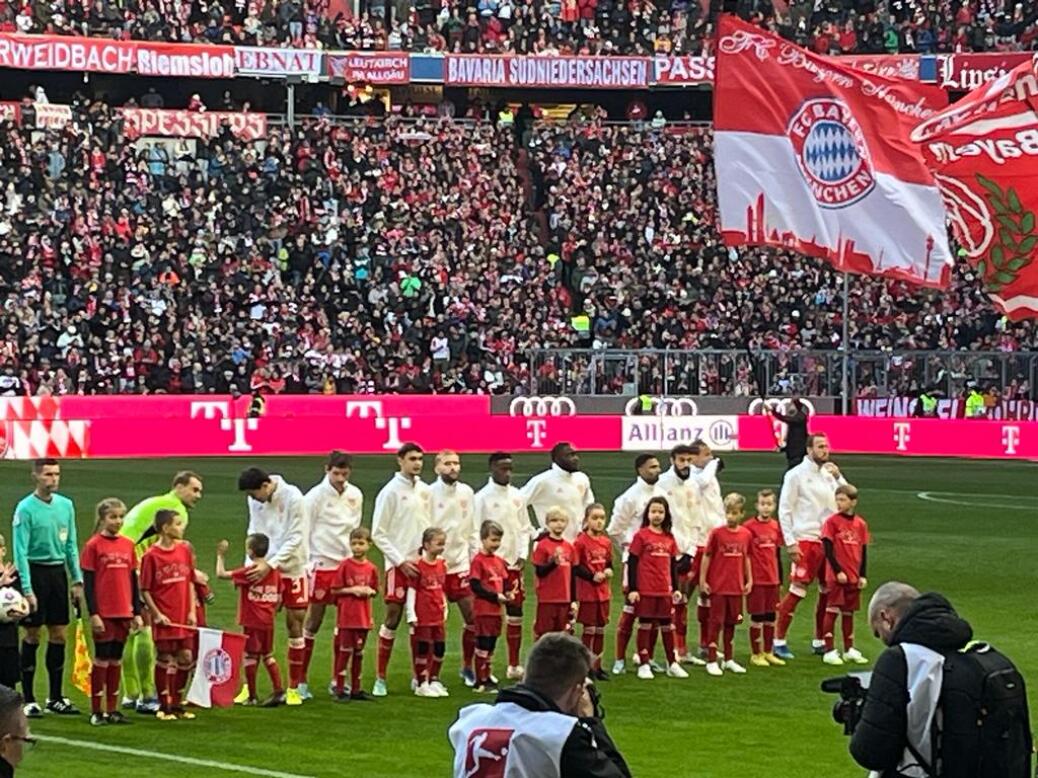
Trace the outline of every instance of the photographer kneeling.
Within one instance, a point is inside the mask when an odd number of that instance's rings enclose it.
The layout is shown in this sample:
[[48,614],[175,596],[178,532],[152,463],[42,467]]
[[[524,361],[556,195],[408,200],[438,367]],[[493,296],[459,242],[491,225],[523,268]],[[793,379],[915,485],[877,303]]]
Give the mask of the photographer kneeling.
[[876,636],[889,646],[876,661],[859,720],[850,741],[850,751],[855,760],[881,778],[900,776],[926,778],[1030,778],[1031,737],[1024,681],[1008,659],[984,643],[968,647],[973,631],[941,594],[920,594],[915,588],[900,582],[888,582],[877,589],[869,605],[869,622]]
[[533,646],[527,661],[523,683],[499,692],[494,704],[476,704],[463,708],[448,733],[455,754],[453,775],[457,778],[472,776],[507,776],[513,778],[630,778],[630,771],[605,729],[594,688],[586,680],[591,668],[591,654],[578,639],[563,633],[547,633]]

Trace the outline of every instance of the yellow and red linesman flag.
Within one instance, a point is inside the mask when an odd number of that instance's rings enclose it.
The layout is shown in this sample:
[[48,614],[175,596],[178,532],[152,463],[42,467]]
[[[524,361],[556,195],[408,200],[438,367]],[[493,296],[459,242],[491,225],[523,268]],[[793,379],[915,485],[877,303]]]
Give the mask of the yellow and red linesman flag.
[[83,619],[77,622],[74,652],[74,661],[71,679],[73,686],[89,698],[91,694],[91,656],[86,634],[90,629],[88,619]]
[[918,143],[940,189],[953,230],[967,258],[995,305],[1011,319],[1038,318],[1038,165],[1038,60],[1031,60],[916,126],[910,138]]

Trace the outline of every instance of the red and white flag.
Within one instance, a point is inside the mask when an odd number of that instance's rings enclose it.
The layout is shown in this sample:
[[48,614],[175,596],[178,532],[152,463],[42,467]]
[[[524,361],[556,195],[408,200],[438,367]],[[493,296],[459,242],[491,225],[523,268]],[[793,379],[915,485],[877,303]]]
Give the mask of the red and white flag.
[[919,142],[943,196],[950,221],[962,249],[994,303],[1011,319],[1038,318],[1038,161],[1038,60],[1026,62],[987,86],[978,89],[913,130],[912,140]]
[[193,680],[187,695],[187,701],[204,708],[232,706],[239,687],[239,677],[246,640],[245,635],[206,628],[198,628],[198,660]]
[[947,95],[940,89],[852,69],[831,58],[817,56],[789,42],[729,15],[720,19],[714,100],[715,154],[722,235],[727,245],[774,245],[822,258],[844,271],[893,277],[928,286],[942,287],[948,284],[952,263],[940,194],[917,146],[908,141],[911,129],[947,105]]

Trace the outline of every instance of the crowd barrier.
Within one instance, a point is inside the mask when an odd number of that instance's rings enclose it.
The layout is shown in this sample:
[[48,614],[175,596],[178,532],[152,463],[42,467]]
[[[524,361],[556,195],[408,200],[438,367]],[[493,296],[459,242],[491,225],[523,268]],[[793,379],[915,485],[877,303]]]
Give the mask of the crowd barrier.
[[[320,455],[336,447],[360,454],[389,453],[410,439],[431,451],[448,447],[467,454],[501,449],[518,453],[545,451],[563,439],[583,450],[658,451],[701,438],[717,450],[773,451],[781,444],[785,430],[783,424],[763,415],[687,415],[653,416],[597,415],[537,415],[539,406],[531,403],[531,416],[493,413],[489,396],[270,396],[260,414],[250,414],[250,398],[212,395],[166,396],[0,398],[0,449],[4,458],[25,459],[47,456],[66,458],[103,458],[300,455]],[[903,455],[1038,459],[1038,422],[849,417],[822,415],[812,417],[811,430],[827,432],[836,452]]]

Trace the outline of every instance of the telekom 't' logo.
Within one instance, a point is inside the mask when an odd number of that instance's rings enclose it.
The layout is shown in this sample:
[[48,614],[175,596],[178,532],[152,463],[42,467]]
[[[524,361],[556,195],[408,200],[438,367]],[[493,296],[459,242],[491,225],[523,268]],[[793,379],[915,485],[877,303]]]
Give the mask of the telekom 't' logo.
[[346,401],[346,418],[374,419],[375,429],[387,431],[387,437],[381,447],[386,450],[397,450],[402,446],[400,431],[411,429],[412,419],[408,416],[388,416],[383,414],[383,402],[373,400],[371,401]]
[[1004,447],[1004,453],[1008,455],[1015,455],[1017,451],[1017,446],[1020,441],[1020,427],[1016,425],[1005,425],[1002,429],[1001,441]]
[[894,422],[894,439],[896,443],[896,451],[907,451],[907,444],[911,438],[910,434],[911,426],[910,422]]
[[219,419],[220,428],[225,431],[233,431],[233,440],[226,450],[230,452],[252,452],[252,447],[246,440],[246,431],[254,431],[258,429],[259,419],[255,418],[231,418],[231,404],[226,401],[192,401],[190,405],[190,418],[194,419],[200,417],[208,420]]

